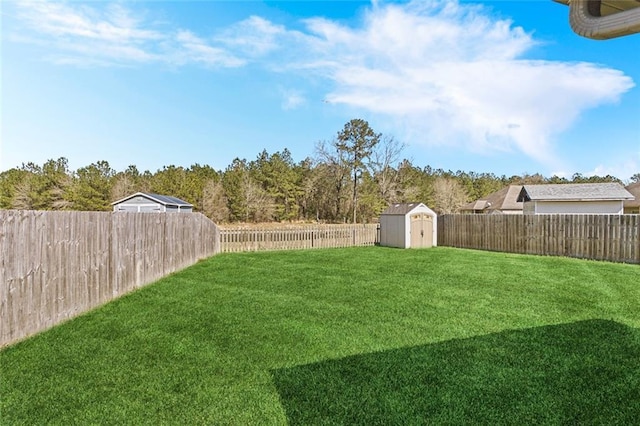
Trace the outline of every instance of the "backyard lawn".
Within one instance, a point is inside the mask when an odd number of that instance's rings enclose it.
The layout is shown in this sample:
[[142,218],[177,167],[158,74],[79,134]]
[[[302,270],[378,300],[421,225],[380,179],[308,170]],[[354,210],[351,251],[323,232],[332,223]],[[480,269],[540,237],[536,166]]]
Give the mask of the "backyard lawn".
[[539,257],[446,248],[411,250],[372,247],[261,253],[220,254],[71,321],[0,352],[0,424],[380,424],[633,424],[640,418],[640,266],[550,257]]

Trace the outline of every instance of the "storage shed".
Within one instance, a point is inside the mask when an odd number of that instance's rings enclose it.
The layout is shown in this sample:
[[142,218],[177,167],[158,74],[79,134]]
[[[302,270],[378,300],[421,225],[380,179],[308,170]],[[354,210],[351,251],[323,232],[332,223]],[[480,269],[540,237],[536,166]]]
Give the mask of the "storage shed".
[[175,197],[164,195],[138,192],[115,202],[111,203],[114,212],[180,212],[191,213],[193,209],[193,205]]
[[405,248],[423,248],[437,246],[437,217],[436,213],[422,203],[396,203],[388,207],[380,216],[380,245],[383,246]]

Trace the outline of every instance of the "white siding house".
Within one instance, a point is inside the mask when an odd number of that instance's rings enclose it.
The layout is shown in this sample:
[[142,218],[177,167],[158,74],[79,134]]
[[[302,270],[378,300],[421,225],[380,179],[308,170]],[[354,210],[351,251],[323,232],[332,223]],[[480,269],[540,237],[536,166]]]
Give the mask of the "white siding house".
[[623,214],[623,201],[634,199],[633,195],[626,190],[623,186],[617,183],[595,183],[593,184],[563,184],[529,185],[523,186],[518,197],[518,201],[523,201],[523,214]]
[[111,204],[114,212],[182,212],[191,213],[193,209],[193,205],[175,197],[163,195],[139,192],[114,202]]
[[437,214],[422,203],[396,203],[387,208],[380,216],[380,245],[383,246],[403,248],[419,248],[437,246]]

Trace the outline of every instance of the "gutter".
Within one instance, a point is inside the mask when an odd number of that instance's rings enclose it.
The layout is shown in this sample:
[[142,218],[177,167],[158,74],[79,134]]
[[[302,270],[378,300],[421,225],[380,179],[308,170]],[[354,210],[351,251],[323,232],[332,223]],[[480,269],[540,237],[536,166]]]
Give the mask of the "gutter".
[[600,16],[600,10],[601,0],[554,0],[560,3],[569,4],[570,11],[569,16],[570,25],[574,32],[584,37],[600,40],[604,40],[623,36],[633,34],[640,32],[640,7],[637,7],[611,14],[607,16]]

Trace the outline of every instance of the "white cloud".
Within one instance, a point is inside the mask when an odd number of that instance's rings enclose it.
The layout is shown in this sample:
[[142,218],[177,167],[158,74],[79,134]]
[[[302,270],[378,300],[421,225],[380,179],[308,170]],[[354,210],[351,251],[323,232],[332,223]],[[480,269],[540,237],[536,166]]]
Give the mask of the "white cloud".
[[134,12],[120,4],[108,4],[102,8],[102,3],[84,4],[41,2],[19,2],[18,7],[18,17],[34,32],[28,36],[14,35],[13,40],[45,46],[50,52],[45,57],[56,63],[63,64],[102,66],[119,65],[131,66],[139,64],[160,62],[175,65],[200,64],[209,67],[236,67],[244,65],[246,61],[232,52],[220,43],[197,36],[189,30],[164,28],[153,22],[148,22],[134,16]]
[[18,15],[25,24],[35,31],[27,41],[45,46],[52,52],[46,56],[56,63],[87,65],[104,64],[121,64],[142,63],[157,60],[159,56],[148,47],[164,38],[160,31],[142,28],[140,22],[132,16],[128,10],[117,4],[109,4],[101,11],[87,5],[71,5],[63,3],[45,2],[21,2],[17,4]]
[[278,26],[263,18],[255,16],[251,17],[238,23],[223,31],[215,39],[222,43],[230,49],[240,52],[249,57],[259,57],[278,49],[282,47],[280,38],[287,34],[286,29],[282,26]]
[[128,10],[117,4],[108,5],[100,14],[92,7],[80,5],[73,7],[63,3],[45,2],[21,2],[20,16],[33,27],[44,33],[60,37],[70,36],[90,39],[109,40],[117,42],[138,42],[157,39],[161,38],[161,34],[155,31],[136,28],[139,22],[131,16]]
[[[625,183],[633,176],[640,173],[640,149],[639,151],[622,153],[622,155],[616,155],[615,158],[609,159],[604,163],[601,163],[592,168],[578,172],[580,174],[587,177],[596,176],[604,177],[605,176],[613,176],[619,178]],[[552,172],[553,175],[570,179],[575,172],[561,171]]]
[[213,46],[189,31],[181,30],[177,34],[175,38],[180,47],[177,51],[176,55],[178,59],[178,63],[196,62],[211,66],[238,67],[244,65],[246,61],[232,54],[225,49]]
[[561,163],[554,154],[553,140],[563,131],[572,126],[583,111],[601,104],[615,102],[635,84],[621,72],[594,64],[527,60],[523,55],[537,43],[529,34],[509,21],[492,18],[482,7],[460,4],[454,1],[426,1],[376,6],[368,12],[362,27],[354,28],[324,19],[307,20],[309,32],[304,52],[298,51],[297,67],[324,75],[334,82],[334,89],[325,96],[330,102],[357,108],[392,120],[405,129],[406,136],[415,143],[459,145],[481,152],[496,150],[518,150],[550,167],[560,167]]
[[606,176],[608,175],[617,177],[624,181],[629,179],[636,174],[640,172],[640,152],[636,158],[631,158],[614,163],[600,164],[593,169],[584,173],[585,176]]
[[[294,31],[261,17],[254,16],[205,36],[188,29],[173,28],[136,18],[133,12],[121,5],[40,3],[33,2],[21,3],[20,16],[37,34],[30,40],[51,47],[51,59],[61,64],[132,65],[154,62],[183,66],[193,64],[210,67],[237,67],[253,62],[273,71],[295,73],[331,84],[323,97],[333,105],[340,104],[394,123],[397,136],[413,144],[461,146],[479,152],[517,150],[551,168],[560,169],[564,166],[554,153],[554,142],[585,110],[607,103],[615,102],[635,84],[621,72],[594,64],[526,59],[526,53],[537,44],[533,36],[508,20],[495,18],[485,7],[451,0],[417,0],[403,4],[374,2],[357,26],[322,18],[305,19],[306,31]],[[305,100],[298,92],[284,93],[283,109],[298,108]]]
[[305,105],[307,101],[303,94],[299,91],[294,89],[281,89],[282,101],[282,108],[285,110],[293,110]]

